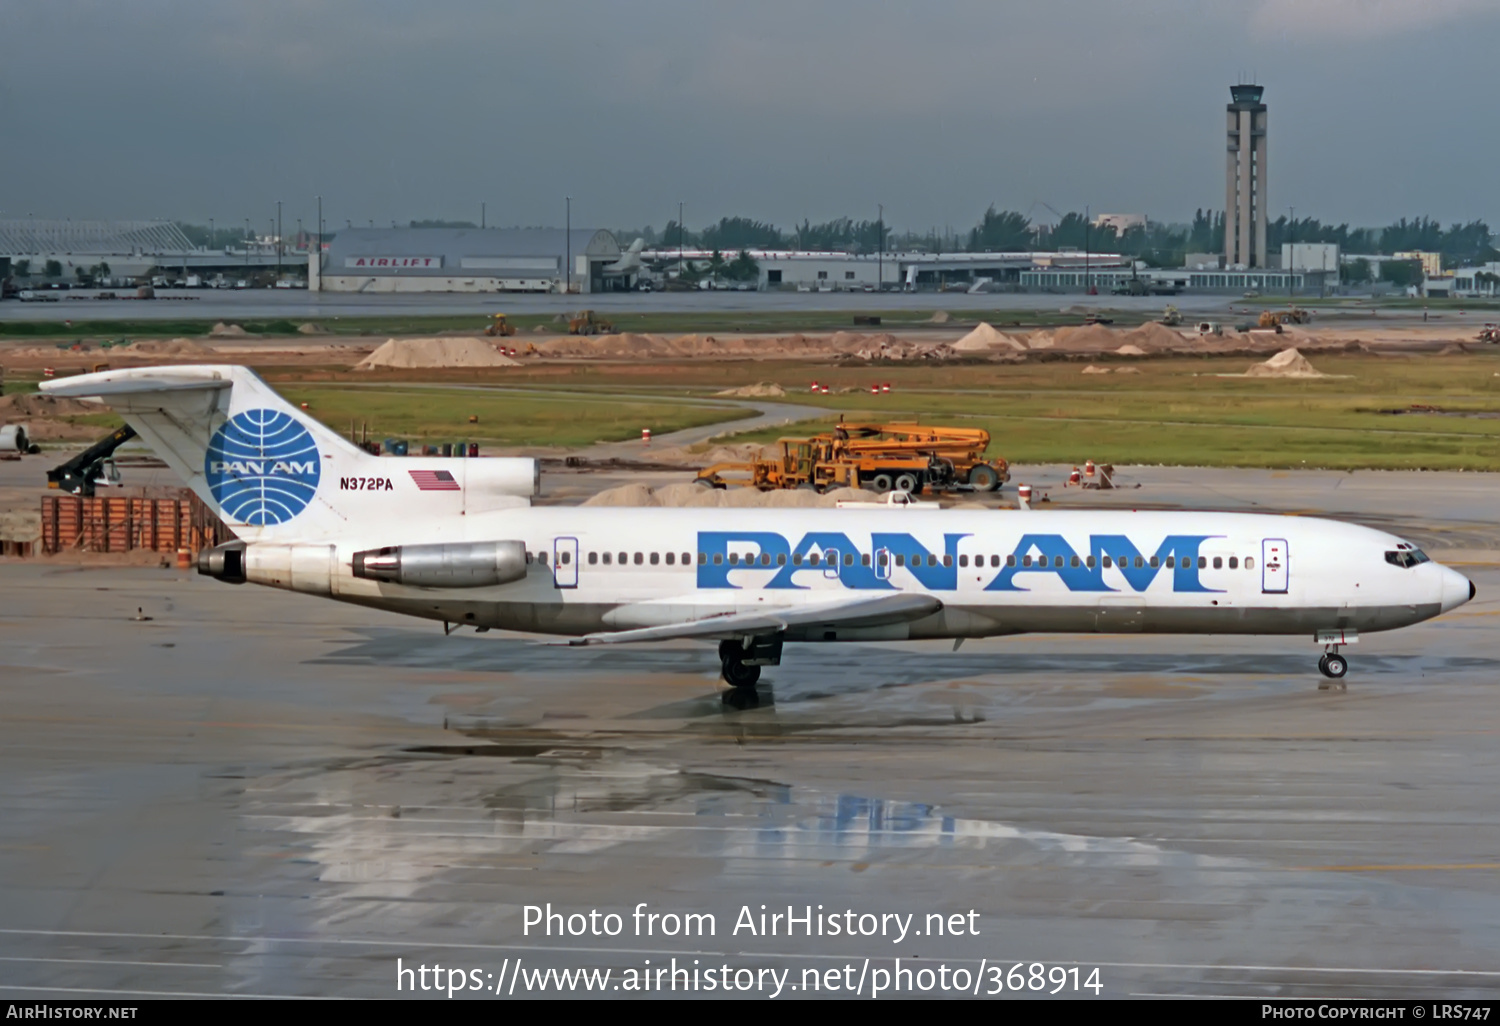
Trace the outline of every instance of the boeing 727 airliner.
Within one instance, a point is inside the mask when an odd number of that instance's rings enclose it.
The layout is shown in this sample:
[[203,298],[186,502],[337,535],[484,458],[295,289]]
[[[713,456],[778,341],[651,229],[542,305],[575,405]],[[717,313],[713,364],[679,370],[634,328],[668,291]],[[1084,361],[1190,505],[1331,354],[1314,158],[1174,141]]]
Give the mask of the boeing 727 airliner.
[[227,582],[263,584],[454,624],[565,636],[584,646],[683,638],[718,641],[724,679],[734,687],[753,687],[763,667],[779,665],[784,643],[969,638],[1035,632],[1303,635],[1323,647],[1320,671],[1337,679],[1348,669],[1341,649],[1364,633],[1411,626],[1473,599],[1473,583],[1401,539],[1369,528],[1324,519],[1211,512],[1057,511],[959,511],[930,508],[798,509],[531,507],[540,480],[535,460],[372,457],[281,399],[255,373],[237,366],[180,366],[109,371],[42,383],[48,395],[100,398],[115,408],[236,534],[237,541],[201,553],[198,571]]

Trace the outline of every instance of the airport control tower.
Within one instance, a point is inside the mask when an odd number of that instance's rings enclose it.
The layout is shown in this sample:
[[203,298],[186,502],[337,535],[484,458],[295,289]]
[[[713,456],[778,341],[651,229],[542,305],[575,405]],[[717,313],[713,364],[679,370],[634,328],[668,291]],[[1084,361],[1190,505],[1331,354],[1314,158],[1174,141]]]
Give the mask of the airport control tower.
[[1228,266],[1266,267],[1267,255],[1266,221],[1267,173],[1266,154],[1267,108],[1261,101],[1264,87],[1248,84],[1231,86],[1232,101],[1227,108],[1227,154],[1225,220],[1225,261]]

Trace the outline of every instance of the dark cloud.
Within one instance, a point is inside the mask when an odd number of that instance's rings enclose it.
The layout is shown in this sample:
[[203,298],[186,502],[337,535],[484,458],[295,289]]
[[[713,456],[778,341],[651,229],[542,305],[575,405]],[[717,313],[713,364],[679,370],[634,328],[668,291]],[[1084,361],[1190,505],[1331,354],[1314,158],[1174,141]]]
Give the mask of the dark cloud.
[[922,4],[848,0],[731,4],[660,0],[569,2],[266,0],[245,4],[136,0],[133,4],[11,1],[0,32],[0,209],[8,216],[159,216],[263,224],[281,198],[288,218],[311,218],[319,192],[331,223],[476,216],[483,199],[494,223],[559,223],[566,193],[581,223],[662,225],[686,201],[690,223],[736,212],[778,222],[872,213],[879,201],[897,226],[970,225],[988,204],[1139,211],[1174,220],[1222,203],[1222,111],[1229,83],[1245,72],[1266,83],[1271,115],[1271,204],[1326,218],[1374,224],[1406,213],[1500,221],[1488,173],[1500,151],[1484,113],[1500,18],[1489,0],[1132,0],[1053,0],[1045,4],[960,0]]

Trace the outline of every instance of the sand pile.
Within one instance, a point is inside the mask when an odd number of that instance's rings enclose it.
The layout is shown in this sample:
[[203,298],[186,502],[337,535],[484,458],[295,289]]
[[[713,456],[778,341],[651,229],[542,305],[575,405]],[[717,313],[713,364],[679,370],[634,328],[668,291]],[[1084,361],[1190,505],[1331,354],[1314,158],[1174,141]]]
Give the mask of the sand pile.
[[1311,363],[1294,347],[1282,351],[1262,363],[1252,365],[1246,372],[1246,376],[1288,378],[1309,378],[1326,376],[1315,369]]
[[76,415],[89,415],[107,412],[101,404],[86,402],[78,399],[37,394],[13,394],[0,397],[0,421],[9,421],[24,417],[62,417]]
[[1087,375],[1098,374],[1110,374],[1112,369],[1091,364],[1082,369],[1082,373]]
[[309,335],[320,335],[328,333],[323,327],[313,322],[308,322],[298,326],[297,331],[302,334]]
[[1053,333],[1046,331],[1039,331],[1031,334],[1025,337],[1025,343],[1028,348],[1032,350],[1048,349],[1053,347],[1054,343]]
[[759,383],[726,390],[714,393],[717,397],[741,397],[748,398],[771,397],[783,397],[788,393],[780,386],[771,382],[759,382]]
[[228,324],[224,322],[217,322],[212,328],[209,333],[210,337],[244,337],[249,335],[242,326],[235,324]]
[[1182,334],[1159,322],[1151,321],[1125,334],[1121,340],[1124,344],[1135,346],[1147,353],[1172,350],[1183,346],[1186,340]]
[[938,324],[947,324],[952,319],[950,314],[946,311],[940,310],[933,313],[928,320],[929,323]]
[[1005,349],[1013,351],[1023,351],[1027,348],[1025,344],[1001,332],[986,322],[981,322],[977,327],[956,342],[952,343],[952,348],[958,352],[972,352]]
[[1115,373],[1120,374],[1136,374],[1140,373],[1140,368],[1133,366],[1123,366],[1115,368]]
[[116,350],[117,353],[129,355],[210,358],[217,355],[215,350],[187,338],[178,337],[167,341],[155,340],[138,341]]
[[582,505],[589,506],[632,507],[644,507],[657,505],[652,494],[652,490],[643,484],[633,483],[601,491],[587,500]]
[[1127,343],[1120,346],[1115,351],[1118,355],[1135,356],[1141,356],[1146,355],[1146,351],[1135,345]]
[[1065,327],[1057,329],[1053,334],[1053,343],[1055,348],[1084,351],[1104,351],[1113,349],[1122,341],[1115,331],[1103,325],[1095,324],[1075,327]]
[[355,365],[356,369],[371,369],[379,367],[404,368],[464,368],[506,366],[519,366],[518,362],[500,353],[492,346],[475,337],[390,339],[367,357]]

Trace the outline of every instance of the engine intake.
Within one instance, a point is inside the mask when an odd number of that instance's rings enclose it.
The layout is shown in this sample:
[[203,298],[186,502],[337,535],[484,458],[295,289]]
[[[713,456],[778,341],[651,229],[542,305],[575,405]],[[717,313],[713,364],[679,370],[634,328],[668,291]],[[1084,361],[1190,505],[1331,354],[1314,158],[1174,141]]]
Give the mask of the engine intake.
[[527,572],[525,544],[520,541],[496,541],[488,542],[394,546],[354,553],[352,568],[354,577],[389,583],[421,587],[482,587],[506,584],[523,579]]

